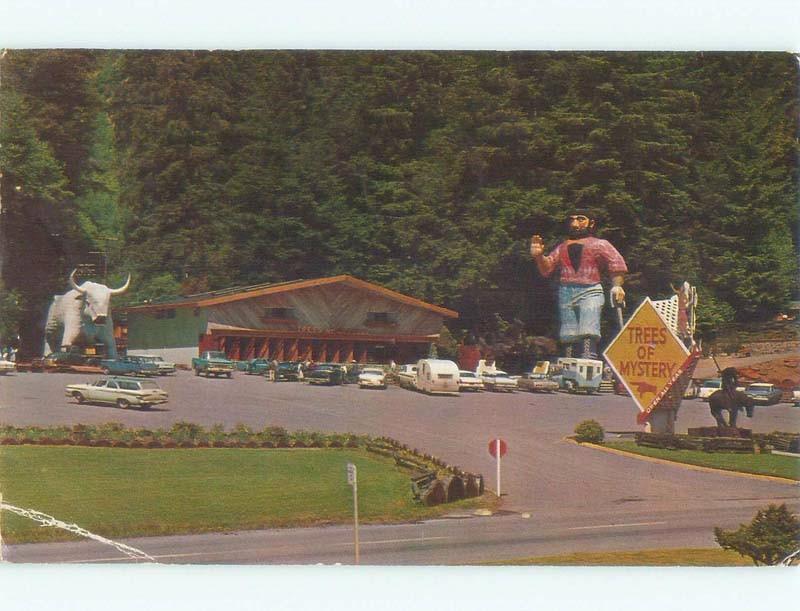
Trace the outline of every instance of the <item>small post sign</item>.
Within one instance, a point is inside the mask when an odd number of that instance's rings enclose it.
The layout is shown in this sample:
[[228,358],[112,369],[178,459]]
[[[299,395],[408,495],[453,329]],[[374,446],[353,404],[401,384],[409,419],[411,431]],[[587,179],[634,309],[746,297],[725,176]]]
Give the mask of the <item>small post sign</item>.
[[360,560],[359,538],[358,523],[358,504],[357,481],[357,469],[355,465],[351,463],[347,463],[347,483],[353,487],[354,526],[355,564],[359,564]]
[[490,455],[496,459],[497,494],[499,499],[501,495],[501,457],[507,453],[507,445],[505,441],[499,438],[495,438],[489,442],[488,448]]

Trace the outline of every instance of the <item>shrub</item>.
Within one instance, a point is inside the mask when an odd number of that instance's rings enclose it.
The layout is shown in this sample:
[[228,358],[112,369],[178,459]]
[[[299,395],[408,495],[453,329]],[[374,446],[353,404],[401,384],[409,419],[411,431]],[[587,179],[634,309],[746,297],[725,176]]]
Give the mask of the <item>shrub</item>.
[[253,430],[249,427],[241,423],[237,423],[234,427],[232,431],[232,435],[239,443],[243,444],[247,442],[253,434]]
[[202,427],[196,424],[183,421],[180,421],[173,424],[172,428],[170,430],[170,436],[178,442],[190,441],[196,440],[203,431]]
[[602,443],[604,439],[604,431],[601,425],[596,420],[585,420],[577,425],[574,430],[575,434],[575,439],[580,442]]
[[224,425],[220,424],[214,424],[209,431],[209,439],[215,447],[222,447],[214,445],[218,442],[223,442],[227,436],[225,430]]
[[779,506],[770,504],[766,509],[759,510],[753,520],[748,525],[742,524],[736,531],[726,531],[720,528],[714,528],[715,540],[723,549],[735,551],[742,556],[750,557],[756,566],[761,565],[776,565],[784,558],[800,547],[800,522],[787,508],[784,503]]

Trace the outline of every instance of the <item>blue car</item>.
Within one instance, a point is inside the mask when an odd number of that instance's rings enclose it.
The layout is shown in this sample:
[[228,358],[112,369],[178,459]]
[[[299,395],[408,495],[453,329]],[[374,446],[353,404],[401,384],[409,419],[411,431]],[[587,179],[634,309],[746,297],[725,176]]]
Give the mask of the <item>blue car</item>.
[[104,374],[109,375],[128,375],[157,376],[159,372],[158,366],[154,363],[135,356],[130,356],[114,359],[105,359],[100,361],[100,366]]

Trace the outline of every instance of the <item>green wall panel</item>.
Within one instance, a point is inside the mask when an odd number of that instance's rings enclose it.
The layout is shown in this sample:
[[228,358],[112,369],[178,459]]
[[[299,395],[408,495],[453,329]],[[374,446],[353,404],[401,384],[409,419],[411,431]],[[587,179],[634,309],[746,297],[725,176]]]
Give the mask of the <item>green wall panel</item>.
[[166,348],[193,347],[198,346],[198,336],[205,332],[207,324],[206,312],[202,308],[198,311],[193,308],[175,308],[175,318],[156,318],[153,313],[144,313],[128,312],[128,350],[142,350]]

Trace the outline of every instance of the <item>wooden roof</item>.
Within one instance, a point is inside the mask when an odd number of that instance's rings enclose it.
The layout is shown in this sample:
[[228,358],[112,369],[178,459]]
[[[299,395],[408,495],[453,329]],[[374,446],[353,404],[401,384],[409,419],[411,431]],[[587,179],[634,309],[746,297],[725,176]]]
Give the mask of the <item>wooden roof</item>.
[[334,284],[341,284],[380,295],[389,299],[435,312],[445,317],[458,318],[459,314],[452,310],[423,301],[366,281],[347,275],[336,276],[306,280],[300,280],[277,283],[238,287],[183,297],[156,303],[148,303],[119,309],[129,312],[142,312],[184,307],[206,307],[286,292]]

